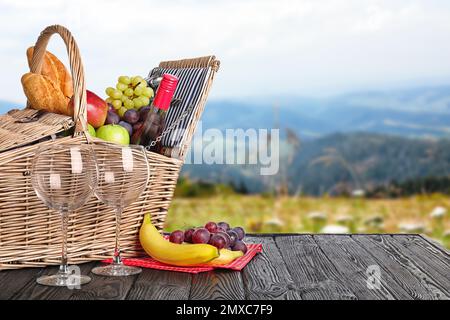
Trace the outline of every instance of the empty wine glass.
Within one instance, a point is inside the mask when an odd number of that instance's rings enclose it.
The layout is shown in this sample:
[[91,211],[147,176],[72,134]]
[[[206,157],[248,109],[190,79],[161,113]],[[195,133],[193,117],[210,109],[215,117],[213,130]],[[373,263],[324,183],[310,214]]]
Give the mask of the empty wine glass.
[[50,208],[60,212],[61,220],[62,245],[61,256],[61,262],[59,270],[56,274],[40,277],[36,280],[39,284],[51,286],[68,286],[79,285],[87,283],[91,280],[88,276],[72,274],[68,269],[67,246],[67,232],[69,213],[79,208],[88,200],[97,184],[97,168],[95,158],[89,145],[79,145],[67,143],[40,146],[36,152],[35,156],[32,163],[31,180],[32,184],[37,196]]
[[100,143],[95,145],[95,152],[99,171],[98,186],[95,191],[96,197],[107,205],[114,208],[116,216],[116,224],[115,247],[112,264],[91,269],[94,274],[106,276],[126,276],[140,273],[141,269],[137,267],[127,266],[123,264],[120,256],[120,233],[121,219],[123,208],[136,201],[145,189],[148,182],[150,172],[146,151],[141,145],[135,145],[123,146],[106,143]]

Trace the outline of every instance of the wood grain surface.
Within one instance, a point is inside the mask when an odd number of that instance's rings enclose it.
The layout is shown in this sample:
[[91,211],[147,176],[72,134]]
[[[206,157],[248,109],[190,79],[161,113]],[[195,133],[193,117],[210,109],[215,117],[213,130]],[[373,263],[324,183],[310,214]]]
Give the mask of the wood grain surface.
[[[80,265],[81,272],[90,276],[93,280],[78,290],[42,286],[36,283],[36,278],[41,275],[51,274],[58,270],[54,267],[0,271],[0,299],[45,299],[64,300],[68,299],[143,300],[200,300],[204,299],[233,300],[265,300],[284,299],[288,300],[313,299],[401,300],[422,299],[450,299],[450,254],[447,250],[419,235],[335,235],[265,234],[248,236],[245,240],[251,243],[263,243],[263,252],[259,254],[241,271],[219,270],[197,274],[192,274],[146,269],[139,275],[116,278],[96,276],[89,271],[101,263],[93,262]],[[368,268],[376,265],[380,271],[380,284],[378,288],[368,287]]]

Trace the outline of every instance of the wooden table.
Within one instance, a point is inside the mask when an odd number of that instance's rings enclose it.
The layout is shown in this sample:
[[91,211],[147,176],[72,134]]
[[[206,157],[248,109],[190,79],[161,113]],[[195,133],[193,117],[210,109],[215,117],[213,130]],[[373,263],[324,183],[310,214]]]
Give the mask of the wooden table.
[[[120,278],[107,278],[94,275],[89,271],[99,263],[89,263],[81,265],[82,273],[92,276],[92,281],[78,290],[40,286],[34,280],[40,275],[56,272],[56,268],[10,270],[0,272],[0,299],[197,299],[233,299],[237,300],[250,299],[450,299],[450,255],[448,251],[424,237],[417,235],[305,235],[284,234],[282,235],[261,235],[248,237],[248,241],[263,243],[263,253],[257,256],[242,272],[232,271],[218,271],[199,274],[195,275],[146,269],[140,275]],[[376,278],[366,272],[379,269],[381,284],[377,286]],[[369,283],[373,289],[368,288],[368,277],[375,280]]]

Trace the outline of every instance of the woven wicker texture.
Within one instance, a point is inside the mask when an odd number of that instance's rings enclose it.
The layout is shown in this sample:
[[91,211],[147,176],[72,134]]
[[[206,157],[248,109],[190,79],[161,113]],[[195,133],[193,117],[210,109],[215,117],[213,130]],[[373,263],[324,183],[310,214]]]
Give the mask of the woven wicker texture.
[[[52,34],[58,33],[63,39],[67,47],[74,86],[75,113],[73,118],[52,114],[44,114],[37,121],[28,123],[16,123],[16,118],[23,118],[35,114],[35,110],[29,109],[14,111],[0,117],[0,135],[10,137],[0,140],[0,270],[27,267],[35,267],[59,263],[61,247],[60,224],[59,214],[47,208],[43,202],[37,198],[31,184],[31,162],[38,147],[43,144],[60,143],[103,143],[103,141],[84,134],[86,127],[86,98],[83,67],[77,45],[69,31],[62,26],[50,26],[42,32],[36,44],[31,68],[31,72],[39,72],[45,49]],[[151,152],[147,152],[151,175],[147,186],[137,201],[125,208],[121,222],[121,249],[123,257],[134,257],[144,255],[138,240],[138,232],[145,212],[150,212],[155,226],[161,229],[164,225],[165,220],[183,161]],[[115,231],[115,217],[111,209],[92,196],[89,201],[80,209],[70,214],[68,228],[68,253],[69,263],[78,263],[108,258],[113,254]],[[211,56],[202,58],[160,63],[172,67],[218,67],[218,62]],[[75,123],[75,136],[43,141],[43,138],[66,129]],[[201,100],[202,110],[214,76],[212,71]],[[193,132],[200,117],[200,112],[190,127]]]
[[26,123],[18,123],[18,121],[36,116],[38,116],[38,111],[31,109],[25,109],[23,110],[12,110],[5,114],[0,116],[0,152],[17,147],[22,146],[68,129],[74,124],[72,118],[67,116],[50,113],[46,113],[34,121]]

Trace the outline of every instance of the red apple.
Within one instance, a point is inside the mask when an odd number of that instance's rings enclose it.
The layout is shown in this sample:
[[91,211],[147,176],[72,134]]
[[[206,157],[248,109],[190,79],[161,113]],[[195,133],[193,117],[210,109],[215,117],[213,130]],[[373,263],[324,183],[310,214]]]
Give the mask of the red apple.
[[[98,128],[104,125],[107,115],[108,110],[108,106],[106,102],[101,98],[94,93],[86,89],[87,99],[87,122],[95,128]],[[73,96],[69,103],[71,109],[73,110]]]

